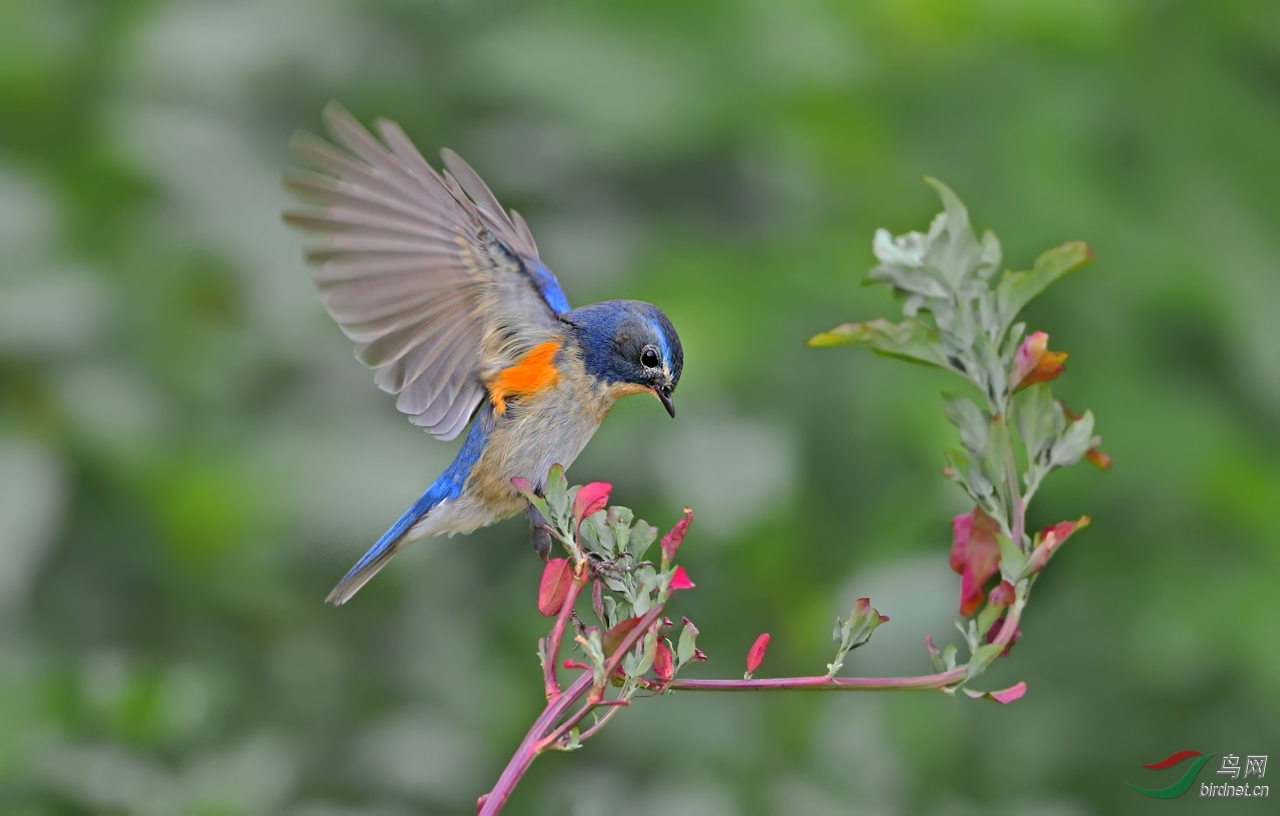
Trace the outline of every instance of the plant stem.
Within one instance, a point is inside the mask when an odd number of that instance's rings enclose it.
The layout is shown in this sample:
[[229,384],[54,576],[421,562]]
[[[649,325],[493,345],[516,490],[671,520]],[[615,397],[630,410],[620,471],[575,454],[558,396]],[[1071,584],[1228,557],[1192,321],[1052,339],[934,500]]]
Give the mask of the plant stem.
[[[592,698],[603,696],[604,689],[593,685],[594,672],[587,669],[569,687],[552,699],[528,731],[492,789],[478,801],[478,816],[497,816],[523,775],[539,754],[548,749],[547,735],[558,732],[560,720],[579,699],[590,692]],[[651,608],[635,627],[631,629],[605,664],[604,678],[606,684],[626,653],[630,651],[661,615],[664,605],[660,603]],[[595,700],[572,717],[577,722],[601,700]]]
[[697,679],[673,681],[666,687],[673,690],[706,691],[828,690],[865,691],[912,690],[932,690],[946,687],[964,679],[966,671],[965,667],[958,667],[951,671],[930,675],[911,677],[863,678],[831,678],[825,675],[801,677],[750,679]]

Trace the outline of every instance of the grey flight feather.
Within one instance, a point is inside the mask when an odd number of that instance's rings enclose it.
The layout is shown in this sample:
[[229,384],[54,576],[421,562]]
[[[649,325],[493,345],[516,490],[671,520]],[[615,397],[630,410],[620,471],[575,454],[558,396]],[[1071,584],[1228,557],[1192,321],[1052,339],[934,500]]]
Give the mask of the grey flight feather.
[[460,434],[486,393],[482,378],[516,361],[526,350],[561,331],[558,319],[529,276],[525,263],[537,264],[537,248],[525,222],[514,210],[509,217],[476,172],[452,151],[442,151],[446,172],[437,172],[419,153],[398,125],[381,119],[376,123],[381,142],[335,102],[324,110],[323,121],[342,150],[315,136],[299,133],[290,146],[315,171],[289,171],[284,185],[315,207],[285,212],[285,221],[320,236],[305,252],[316,268],[313,279],[325,308],[356,346],[356,357],[376,371],[375,382],[381,389],[398,395],[396,407],[435,436],[449,440]]

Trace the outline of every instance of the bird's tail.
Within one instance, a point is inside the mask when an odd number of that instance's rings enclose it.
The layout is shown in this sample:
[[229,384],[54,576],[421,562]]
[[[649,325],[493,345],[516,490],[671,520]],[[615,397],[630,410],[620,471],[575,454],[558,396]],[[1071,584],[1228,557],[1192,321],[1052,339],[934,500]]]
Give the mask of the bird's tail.
[[339,606],[348,600],[385,565],[408,540],[408,534],[414,525],[445,499],[436,495],[435,484],[421,498],[400,517],[358,561],[332,590],[326,598],[326,602]]
[[[485,402],[478,410],[467,438],[452,463],[424,493],[361,558],[327,596],[326,601],[338,605],[345,603],[391,559],[401,546],[411,540],[410,535],[417,524],[436,508],[459,497],[470,471],[479,459],[493,426],[493,413],[491,403]],[[420,531],[413,539],[427,534]]]

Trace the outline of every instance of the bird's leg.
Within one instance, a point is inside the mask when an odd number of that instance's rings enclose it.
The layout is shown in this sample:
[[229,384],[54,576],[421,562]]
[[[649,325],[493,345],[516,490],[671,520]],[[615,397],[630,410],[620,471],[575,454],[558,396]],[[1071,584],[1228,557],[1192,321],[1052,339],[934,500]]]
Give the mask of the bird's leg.
[[[549,531],[549,523],[533,504],[529,504],[528,511],[531,528],[531,541],[533,548],[540,558],[545,562],[549,559],[552,543]],[[541,497],[541,490],[537,494]]]

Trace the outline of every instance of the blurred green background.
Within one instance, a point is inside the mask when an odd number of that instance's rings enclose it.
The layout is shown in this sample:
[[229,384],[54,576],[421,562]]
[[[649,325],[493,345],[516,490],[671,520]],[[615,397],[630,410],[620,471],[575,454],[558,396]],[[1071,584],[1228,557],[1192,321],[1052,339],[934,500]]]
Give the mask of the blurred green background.
[[1034,526],[1092,514],[1039,584],[1017,647],[983,685],[1028,681],[1028,696],[1008,708],[936,695],[691,695],[641,701],[578,753],[540,759],[509,805],[511,814],[1035,814],[1267,812],[1259,803],[1144,799],[1123,784],[1168,785],[1179,772],[1140,769],[1174,751],[1280,754],[1280,200],[1280,5],[1273,2],[943,0],[615,2],[248,0],[5,0],[0,5],[0,813],[313,816],[471,813],[542,704],[534,642],[547,626],[534,607],[539,568],[520,520],[468,537],[415,544],[344,609],[321,604],[328,589],[448,462],[454,450],[409,425],[377,389],[311,291],[296,236],[279,223],[287,139],[336,97],[363,119],[398,119],[427,155],[450,145],[477,167],[505,203],[522,211],[573,303],[632,296],[661,304],[681,331],[687,360],[674,423],[653,399],[622,402],[569,475],[615,482],[614,498],[665,529],[689,503],[699,516],[681,554],[697,586],[673,610],[697,621],[709,660],[689,676],[735,676],[757,632],[774,635],[763,675],[823,671],[832,621],[862,594],[893,619],[848,666],[859,674],[927,672],[922,636],[951,637],[959,579],[947,569],[950,516],[967,508],[939,471],[955,433],[939,409],[947,375],[849,350],[805,350],[804,339],[839,322],[897,314],[885,291],[862,287],[874,228],[924,229],[939,205],[921,175],[943,178],[1004,242],[1006,265],[1025,268],[1042,248],[1084,238],[1099,261],[1052,288],[1026,315],[1072,358],[1055,391],[1075,409],[1093,408],[1115,468],[1103,475],[1086,465],[1052,476],[1030,514]]

